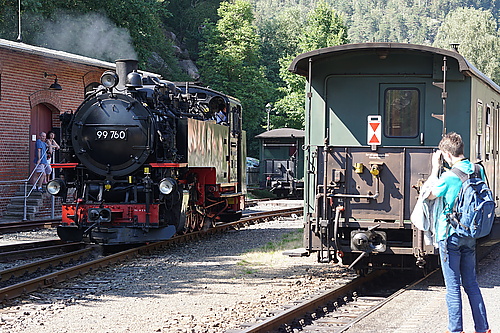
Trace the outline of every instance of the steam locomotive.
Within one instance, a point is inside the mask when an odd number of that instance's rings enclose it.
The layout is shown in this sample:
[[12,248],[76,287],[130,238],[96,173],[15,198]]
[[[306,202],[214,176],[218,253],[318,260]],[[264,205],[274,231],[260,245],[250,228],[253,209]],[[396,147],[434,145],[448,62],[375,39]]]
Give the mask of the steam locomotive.
[[[454,131],[461,134],[465,144],[465,154],[474,162],[482,162],[498,207],[500,203],[500,154],[500,87],[473,66],[456,50],[448,50],[421,45],[390,43],[364,43],[335,46],[304,53],[294,59],[288,70],[307,78],[307,90],[305,144],[305,226],[304,241],[307,254],[316,253],[320,262],[339,261],[361,272],[375,268],[412,269],[419,267],[433,268],[438,264],[438,253],[432,241],[431,230],[419,230],[412,223],[410,218],[421,188],[431,172],[431,157],[444,133]],[[496,222],[489,237],[480,242],[491,244],[498,242],[500,223]]]
[[167,239],[178,233],[183,233],[211,227],[218,221],[238,220],[244,207],[246,158],[245,135],[241,125],[242,113],[241,103],[236,99],[208,88],[186,84],[176,85],[150,74],[140,74],[135,60],[117,60],[116,71],[106,71],[101,78],[101,85],[90,93],[74,113],[61,114],[61,162],[53,165],[54,169],[61,169],[60,176],[47,184],[47,193],[62,197],[62,222],[57,231],[60,238],[67,241],[84,240],[105,244],[141,243]]

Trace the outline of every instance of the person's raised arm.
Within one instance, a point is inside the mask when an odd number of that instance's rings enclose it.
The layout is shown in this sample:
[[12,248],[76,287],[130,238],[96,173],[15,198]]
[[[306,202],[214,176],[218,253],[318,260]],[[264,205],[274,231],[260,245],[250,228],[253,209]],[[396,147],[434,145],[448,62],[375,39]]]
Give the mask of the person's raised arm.
[[[432,160],[432,170],[430,176],[431,177],[438,177],[440,168],[441,168],[442,164],[442,152],[441,150],[437,150],[437,151],[433,153]],[[432,200],[436,198],[435,194],[431,192],[427,198],[428,200]]]

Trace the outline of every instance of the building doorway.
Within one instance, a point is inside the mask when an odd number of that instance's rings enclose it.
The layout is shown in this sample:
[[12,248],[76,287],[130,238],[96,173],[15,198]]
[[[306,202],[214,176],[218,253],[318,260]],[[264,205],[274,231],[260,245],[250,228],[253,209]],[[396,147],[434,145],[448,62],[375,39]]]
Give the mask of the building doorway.
[[31,112],[30,135],[30,167],[29,174],[31,174],[35,166],[34,160],[35,156],[35,143],[38,138],[40,132],[47,132],[53,129],[53,125],[52,121],[53,113],[55,112],[59,113],[55,108],[54,112],[47,104],[37,104],[32,108]]

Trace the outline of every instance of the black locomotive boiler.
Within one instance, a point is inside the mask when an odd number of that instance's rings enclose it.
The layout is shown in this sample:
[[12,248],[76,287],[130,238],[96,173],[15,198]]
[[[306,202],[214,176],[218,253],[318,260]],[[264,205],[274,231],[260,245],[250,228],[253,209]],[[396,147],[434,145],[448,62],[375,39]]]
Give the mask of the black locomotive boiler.
[[185,84],[181,87],[152,75],[144,75],[137,71],[137,60],[118,60],[115,71],[106,71],[101,78],[101,85],[88,96],[75,112],[61,114],[61,162],[52,166],[61,170],[60,176],[46,184],[49,194],[62,197],[62,223],[57,229],[59,237],[64,240],[78,240],[85,239],[105,244],[139,243],[168,239],[175,234],[208,228],[218,221],[239,219],[244,206],[245,182],[245,133],[241,128],[242,111],[240,101],[208,88]]
[[[441,49],[422,45],[390,43],[366,43],[335,46],[304,53],[295,58],[289,70],[307,78],[307,89],[305,141],[305,227],[304,242],[307,253],[316,253],[322,262],[339,261],[361,271],[378,268],[396,269],[437,266],[438,252],[432,241],[431,230],[421,231],[413,225],[410,218],[422,185],[430,175],[432,153],[437,147],[443,133],[452,131],[460,133],[465,143],[465,154],[473,161],[483,163],[498,207],[500,203],[500,87],[468,62],[458,51]],[[497,243],[499,223],[495,223],[492,233],[487,240],[489,244]]]

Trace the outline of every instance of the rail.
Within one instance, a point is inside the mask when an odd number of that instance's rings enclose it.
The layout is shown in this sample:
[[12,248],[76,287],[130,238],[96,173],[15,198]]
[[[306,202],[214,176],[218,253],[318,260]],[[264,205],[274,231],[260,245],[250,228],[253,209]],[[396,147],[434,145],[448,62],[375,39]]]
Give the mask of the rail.
[[[27,221],[27,204],[29,196],[33,193],[36,188],[36,183],[37,185],[41,178],[45,176],[45,173],[39,173],[38,177],[35,178],[36,171],[40,163],[37,163],[33,169],[28,177],[24,179],[4,181],[0,181],[0,188],[2,188],[0,191],[0,200],[9,200],[19,198],[23,198],[23,221]],[[3,196],[3,193],[13,193],[12,186],[22,187],[24,191],[24,195]],[[51,212],[51,218],[55,218],[55,199],[56,198],[52,197]],[[43,152],[42,157],[46,155],[48,149]],[[4,190],[5,187],[10,187],[11,189]],[[51,173],[52,177],[54,177],[54,172]]]
[[[285,306],[284,310],[269,318],[255,318],[258,322],[248,327],[231,331],[242,333],[275,332],[283,331],[287,332],[298,331],[331,332],[340,333],[349,330],[353,325],[382,307],[398,296],[434,275],[441,269],[436,269],[423,277],[417,278],[411,275],[397,280],[389,278],[385,270],[377,270],[363,277],[358,277],[345,284],[323,292],[301,302],[294,302],[294,306]],[[364,296],[359,295],[357,290],[363,290]],[[243,324],[242,327],[250,324]],[[382,283],[383,288],[379,287]]]
[[[260,212],[236,221],[219,224],[212,228],[175,236],[166,240],[152,243],[126,250],[90,261],[69,267],[11,285],[4,287],[0,286],[0,303],[27,293],[47,287],[96,270],[127,259],[134,258],[142,254],[148,253],[172,246],[203,238],[207,236],[223,233],[232,230],[242,228],[248,225],[260,223],[282,216],[289,216],[303,213],[303,207],[297,207],[278,210],[270,212]],[[18,276],[22,273],[18,270],[26,271],[29,266],[30,271],[36,270],[41,263],[46,266],[54,265],[48,261],[63,259],[65,262],[69,261],[67,255],[61,255],[54,258],[28,264],[24,267],[21,266],[0,272],[0,283],[3,279],[8,280],[3,276]],[[75,255],[80,256],[90,250],[83,249],[76,252],[70,252],[73,257]],[[4,253],[13,249],[9,246]]]

